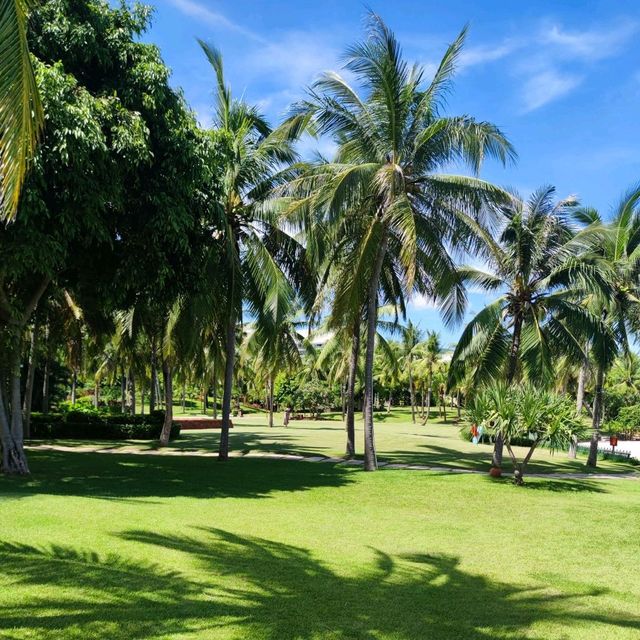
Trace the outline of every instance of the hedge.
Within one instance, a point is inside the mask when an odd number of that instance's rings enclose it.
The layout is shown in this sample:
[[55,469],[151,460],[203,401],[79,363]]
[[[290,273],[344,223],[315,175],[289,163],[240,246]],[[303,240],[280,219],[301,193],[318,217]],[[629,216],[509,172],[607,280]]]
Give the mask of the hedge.
[[[135,439],[159,439],[164,419],[164,412],[155,412],[151,415],[142,416],[118,415],[94,415],[77,411],[72,411],[65,414],[44,414],[34,413],[31,417],[30,439],[55,439],[62,438],[108,440]],[[178,438],[180,434],[180,425],[174,422],[171,429],[170,439]]]

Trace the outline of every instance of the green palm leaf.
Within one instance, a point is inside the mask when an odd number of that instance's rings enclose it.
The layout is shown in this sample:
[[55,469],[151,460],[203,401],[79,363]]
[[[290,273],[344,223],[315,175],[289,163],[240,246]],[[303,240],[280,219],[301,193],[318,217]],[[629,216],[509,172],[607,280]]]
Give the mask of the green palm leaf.
[[29,163],[35,150],[36,144],[44,119],[27,43],[26,31],[27,13],[31,6],[31,0],[0,0],[0,170],[2,174],[0,184],[0,220],[11,220],[16,214],[21,190]]

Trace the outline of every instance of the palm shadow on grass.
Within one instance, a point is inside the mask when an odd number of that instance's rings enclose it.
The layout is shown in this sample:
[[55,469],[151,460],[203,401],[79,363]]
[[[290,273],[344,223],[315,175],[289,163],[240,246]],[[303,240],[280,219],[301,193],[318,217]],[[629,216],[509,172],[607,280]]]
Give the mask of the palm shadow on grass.
[[158,497],[225,498],[264,498],[275,492],[301,491],[318,487],[341,487],[352,481],[352,470],[327,464],[317,465],[305,463],[255,459],[232,459],[223,463],[212,457],[108,454],[49,451],[32,451],[30,455],[31,477],[6,477],[0,487],[0,499],[24,497],[35,494],[70,495],[95,498],[130,500]]
[[[443,466],[488,472],[491,462],[491,446],[478,445],[478,451],[463,450],[430,443],[419,445],[418,450],[409,451],[397,450],[390,450],[380,454],[380,458],[391,462],[425,465]],[[550,460],[533,457],[527,468],[527,473],[603,473],[603,469],[599,468],[593,469],[587,468],[580,459],[572,461],[562,457],[563,453],[558,453],[555,459]],[[626,465],[621,465],[617,467],[606,468],[605,473],[628,473],[634,471],[633,467]],[[510,475],[513,471],[513,465],[506,455],[503,459],[503,475]]]
[[378,639],[481,640],[535,638],[529,630],[537,621],[556,623],[568,633],[574,625],[601,624],[601,630],[640,630],[640,619],[592,612],[581,606],[581,599],[600,595],[604,590],[586,585],[569,593],[508,584],[463,571],[456,557],[422,552],[406,556],[394,556],[372,549],[373,558],[353,575],[343,575],[314,556],[309,550],[262,538],[242,537],[217,529],[199,529],[192,535],[169,535],[147,530],[132,530],[121,535],[126,540],[153,547],[160,558],[165,548],[184,556],[184,560],[199,567],[196,580],[183,573],[114,556],[106,557],[68,547],[38,547],[5,543],[0,545],[0,560],[5,575],[14,581],[14,590],[23,586],[38,587],[39,596],[27,602],[3,600],[0,606],[0,626],[9,638],[37,637],[41,639],[78,638],[112,639],[185,637],[198,634],[208,638],[250,638],[258,640]]

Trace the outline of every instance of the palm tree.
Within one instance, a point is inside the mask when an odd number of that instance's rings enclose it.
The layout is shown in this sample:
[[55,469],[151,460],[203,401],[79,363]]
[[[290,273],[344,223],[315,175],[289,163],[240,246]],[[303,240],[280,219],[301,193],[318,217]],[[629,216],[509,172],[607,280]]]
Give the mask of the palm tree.
[[265,376],[267,392],[269,420],[269,427],[273,427],[274,403],[274,382],[277,375],[282,371],[291,371],[302,365],[302,361],[299,347],[303,340],[303,336],[298,331],[300,323],[295,320],[295,311],[292,300],[290,305],[276,308],[260,314],[253,326],[253,330],[247,338],[247,350],[256,357],[254,363],[256,372]]
[[401,359],[406,368],[408,379],[410,395],[412,422],[415,423],[415,385],[413,375],[413,366],[414,360],[418,354],[422,337],[422,332],[410,319],[406,326],[401,328]]
[[[453,354],[451,371],[460,375],[461,366],[475,385],[486,384],[503,378],[508,386],[521,377],[537,383],[552,381],[554,373],[554,359],[561,355],[568,355],[574,362],[582,363],[585,357],[582,346],[589,335],[607,335],[601,320],[582,305],[580,292],[606,290],[606,266],[589,249],[599,235],[593,225],[576,233],[572,215],[576,211],[577,201],[572,197],[555,202],[553,187],[542,187],[527,202],[514,195],[508,203],[497,208],[497,227],[492,229],[477,228],[480,254],[487,264],[486,270],[468,266],[460,270],[463,278],[489,292],[502,292],[498,298],[483,309],[467,324]],[[502,461],[502,440],[498,433],[492,464],[500,468]]]
[[423,423],[424,425],[428,420],[430,415],[430,411],[433,394],[433,378],[434,368],[440,361],[442,353],[442,349],[438,333],[433,331],[429,331],[424,346],[423,365],[427,372],[427,403]]
[[285,307],[293,296],[291,281],[293,271],[302,269],[305,264],[302,247],[279,226],[277,211],[265,202],[276,186],[291,177],[290,166],[297,158],[292,146],[301,127],[288,125],[273,131],[254,107],[232,97],[230,88],[225,83],[222,56],[216,49],[200,41],[201,46],[215,73],[217,83],[215,124],[226,158],[222,187],[220,228],[215,235],[221,243],[223,260],[216,277],[220,294],[216,304],[224,304],[225,367],[219,459],[227,460],[229,447],[229,432],[236,343],[236,326],[242,315],[242,306],[245,301],[254,317],[262,312]]
[[34,153],[38,136],[44,121],[43,113],[27,43],[27,13],[33,5],[32,0],[0,0],[0,169],[2,173],[0,184],[0,222],[12,219],[16,214],[21,190],[25,177],[28,164]]
[[516,154],[496,126],[467,117],[442,117],[441,110],[465,36],[466,29],[447,50],[431,83],[426,85],[424,69],[405,63],[397,40],[378,16],[371,14],[367,40],[348,48],[345,67],[356,79],[357,89],[336,73],[325,73],[309,91],[309,97],[296,106],[291,122],[306,122],[321,135],[331,136],[338,145],[337,159],[311,167],[295,185],[303,195],[300,208],[315,210],[324,228],[333,230],[334,245],[342,250],[331,313],[337,324],[355,326],[355,318],[364,308],[366,320],[364,382],[365,442],[365,470],[377,469],[373,421],[373,367],[377,313],[380,302],[396,304],[416,290],[441,301],[446,320],[451,321],[461,313],[466,298],[447,248],[451,242],[461,247],[469,231],[459,212],[476,212],[484,200],[502,195],[502,191],[478,179],[437,173],[452,161],[461,159],[477,171],[486,155],[505,162]]
[[[595,248],[597,255],[605,260],[610,270],[607,289],[603,292],[597,292],[588,302],[593,312],[605,322],[615,339],[606,341],[595,339],[591,341],[591,349],[596,366],[592,425],[593,429],[587,464],[593,467],[597,466],[597,453],[603,409],[603,388],[605,375],[613,363],[619,348],[626,357],[630,355],[629,341],[630,331],[638,329],[638,305],[640,298],[640,186],[635,186],[625,193],[615,208],[612,221],[605,227],[606,231]],[[584,209],[579,213],[585,222],[603,228],[603,222],[599,213],[593,209]]]

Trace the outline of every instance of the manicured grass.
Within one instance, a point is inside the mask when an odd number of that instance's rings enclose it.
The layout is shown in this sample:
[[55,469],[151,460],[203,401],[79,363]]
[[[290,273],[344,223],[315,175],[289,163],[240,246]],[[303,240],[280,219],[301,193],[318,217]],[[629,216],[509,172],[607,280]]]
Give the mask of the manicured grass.
[[164,638],[282,640],[362,640],[630,639],[640,637],[638,559],[640,552],[640,482],[632,480],[533,480],[523,489],[485,476],[385,470],[374,474],[334,465],[240,458],[222,464],[212,458],[117,455],[31,451],[31,479],[0,478],[0,637],[16,639],[103,639]]
[[[492,447],[487,444],[475,445],[462,439],[459,434],[460,426],[452,414],[446,424],[438,420],[435,411],[425,427],[418,421],[412,425],[409,410],[402,408],[393,410],[388,416],[385,412],[376,415],[376,445],[380,459],[405,463],[482,470],[487,470],[490,463]],[[233,418],[234,428],[231,433],[231,449],[237,451],[256,451],[312,455],[343,456],[345,448],[345,432],[339,415],[332,414],[319,421],[293,420],[286,429],[282,425],[282,415],[277,414],[275,428],[268,428],[266,414],[254,413],[240,418]],[[585,465],[586,455],[574,460],[568,459],[566,452],[557,452],[554,456],[547,450],[539,449],[528,468],[529,472],[591,472]],[[183,450],[204,451],[217,451],[219,430],[187,431],[169,447]],[[629,472],[635,468],[629,463],[606,460],[599,463],[598,472]],[[363,440],[362,421],[357,420],[357,451],[361,453]],[[111,443],[91,443],[92,445],[122,447],[131,446],[131,442]],[[157,443],[147,442],[135,442],[137,448],[154,448]],[[511,473],[511,465],[505,449],[504,473]],[[517,454],[521,459],[526,454],[525,449],[516,447]],[[86,441],[74,443],[86,446]],[[74,444],[72,440],[63,444]]]

